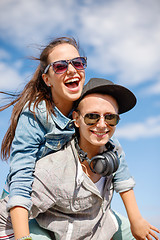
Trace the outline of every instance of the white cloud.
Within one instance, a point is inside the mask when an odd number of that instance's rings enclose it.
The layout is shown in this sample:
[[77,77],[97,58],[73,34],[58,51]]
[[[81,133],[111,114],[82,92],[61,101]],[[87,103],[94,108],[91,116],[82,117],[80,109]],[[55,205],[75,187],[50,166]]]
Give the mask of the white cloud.
[[134,123],[123,126],[125,127],[117,128],[116,130],[116,134],[118,138],[121,138],[133,140],[144,138],[160,137],[160,115],[157,116],[148,118],[145,122]]
[[58,32],[62,32],[71,27],[75,23],[71,21],[75,18],[73,16],[74,14],[70,5],[75,2],[73,0],[69,1],[57,1],[55,2],[51,0],[44,1],[42,0],[33,0],[35,1],[30,0],[26,1],[16,0],[2,0],[0,3],[1,14],[0,15],[0,29],[3,34],[2,38],[7,40],[8,42],[12,41],[16,46],[22,47],[27,46],[30,44],[40,43],[44,43],[45,39],[51,36],[55,36]]
[[10,58],[10,54],[2,48],[0,48],[0,60],[9,60]]
[[82,1],[81,2],[72,0],[67,1],[63,0],[56,1],[48,0],[30,0],[26,1],[20,0],[1,0],[0,5],[0,24],[1,38],[15,44],[15,46],[23,48],[28,52],[29,50],[24,48],[32,43],[40,43],[44,44],[46,40],[53,36],[72,34],[80,39],[81,45],[92,50],[87,52],[89,62],[88,67],[93,70],[106,75],[112,74],[113,75],[117,74],[117,80],[124,84],[138,84],[153,79],[157,79],[157,73],[159,73],[160,51],[160,13],[159,15],[160,4],[160,0],[143,0],[139,1],[131,0],[116,0],[110,1],[98,0]]
[[94,51],[94,55],[92,55],[90,60],[94,69],[98,68],[105,73],[109,73],[113,74],[118,73],[119,80],[124,83],[129,83],[136,84],[150,79],[159,72],[160,52],[160,17],[159,13],[160,5],[159,1],[149,1],[114,1],[109,5],[107,1],[105,6],[100,5],[98,9],[96,7],[86,13],[86,18],[84,20],[88,26],[86,29],[90,29],[89,33],[87,37],[87,41],[95,46]]
[[[22,90],[18,88],[20,88],[23,82],[25,77],[24,75],[20,75],[19,70],[18,68],[10,66],[11,65],[3,62],[0,62],[0,76],[1,74],[0,89],[3,90],[11,91],[14,90]],[[19,68],[19,63],[15,63],[14,66],[18,65]]]
[[160,95],[160,77],[158,80],[154,82],[155,83],[150,86],[148,86],[141,91],[143,95]]

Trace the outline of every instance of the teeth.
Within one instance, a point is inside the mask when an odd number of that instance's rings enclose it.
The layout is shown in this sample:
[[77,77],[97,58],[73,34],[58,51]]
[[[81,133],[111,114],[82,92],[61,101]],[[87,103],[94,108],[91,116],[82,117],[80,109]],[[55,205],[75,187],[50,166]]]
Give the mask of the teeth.
[[75,79],[70,79],[66,81],[66,83],[70,83],[79,81],[79,79],[77,78],[73,78]]
[[96,132],[97,135],[103,135],[107,133],[103,132],[105,133]]

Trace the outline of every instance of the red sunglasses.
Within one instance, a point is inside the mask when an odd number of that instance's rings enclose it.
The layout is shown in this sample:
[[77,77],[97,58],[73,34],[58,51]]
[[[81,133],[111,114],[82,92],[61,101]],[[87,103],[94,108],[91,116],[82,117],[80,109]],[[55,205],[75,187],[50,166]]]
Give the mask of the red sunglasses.
[[77,69],[78,70],[84,70],[87,66],[87,58],[85,57],[79,57],[69,60],[62,60],[56,61],[52,63],[48,64],[44,71],[45,75],[47,73],[51,65],[52,67],[54,72],[58,74],[61,74],[66,72],[68,68],[68,65],[71,63],[73,67]]

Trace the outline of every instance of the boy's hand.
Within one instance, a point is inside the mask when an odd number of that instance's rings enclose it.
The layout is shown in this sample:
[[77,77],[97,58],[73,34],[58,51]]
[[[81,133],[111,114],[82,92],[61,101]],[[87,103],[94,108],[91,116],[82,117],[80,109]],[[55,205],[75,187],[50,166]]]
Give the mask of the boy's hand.
[[143,240],[147,239],[150,240],[154,239],[151,237],[153,237],[157,240],[159,239],[155,232],[160,233],[160,231],[155,227],[148,223],[145,219],[141,218],[139,219],[138,219],[133,223],[131,225],[131,230],[134,237],[138,240]]

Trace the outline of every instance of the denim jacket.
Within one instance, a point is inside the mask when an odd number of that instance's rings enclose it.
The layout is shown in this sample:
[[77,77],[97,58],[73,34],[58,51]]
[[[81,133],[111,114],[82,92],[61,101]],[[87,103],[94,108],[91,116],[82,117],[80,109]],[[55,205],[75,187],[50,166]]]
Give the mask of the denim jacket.
[[29,210],[31,206],[31,200],[30,195],[32,190],[33,176],[36,161],[46,155],[50,153],[61,149],[72,137],[75,131],[73,121],[65,116],[55,107],[54,110],[56,115],[52,114],[47,116],[46,106],[45,101],[42,101],[35,110],[35,117],[32,111],[33,111],[33,103],[31,106],[31,112],[26,104],[19,118],[18,123],[16,130],[14,139],[12,145],[12,149],[10,159],[10,171],[8,175],[7,181],[9,186],[9,201],[7,207],[8,210],[15,206],[23,206]]
[[[9,186],[9,200],[7,206],[7,210],[15,206],[21,206],[29,210],[31,209],[32,204],[30,195],[32,190],[32,184],[34,179],[33,174],[35,168],[35,164],[37,160],[50,153],[60,150],[72,137],[75,131],[74,128],[73,120],[64,116],[55,106],[54,110],[56,115],[51,114],[47,116],[45,101],[42,101],[35,110],[36,119],[32,111],[33,109],[33,104],[30,111],[27,105],[25,107],[20,116],[16,130],[14,139],[12,145],[12,150],[10,160],[10,171],[8,175],[7,181]],[[117,139],[114,137],[112,140],[113,145],[115,145],[115,149],[119,155],[121,164],[114,178],[115,184],[115,190],[118,192],[128,190],[129,183],[133,187],[134,181],[129,172],[124,153]]]

